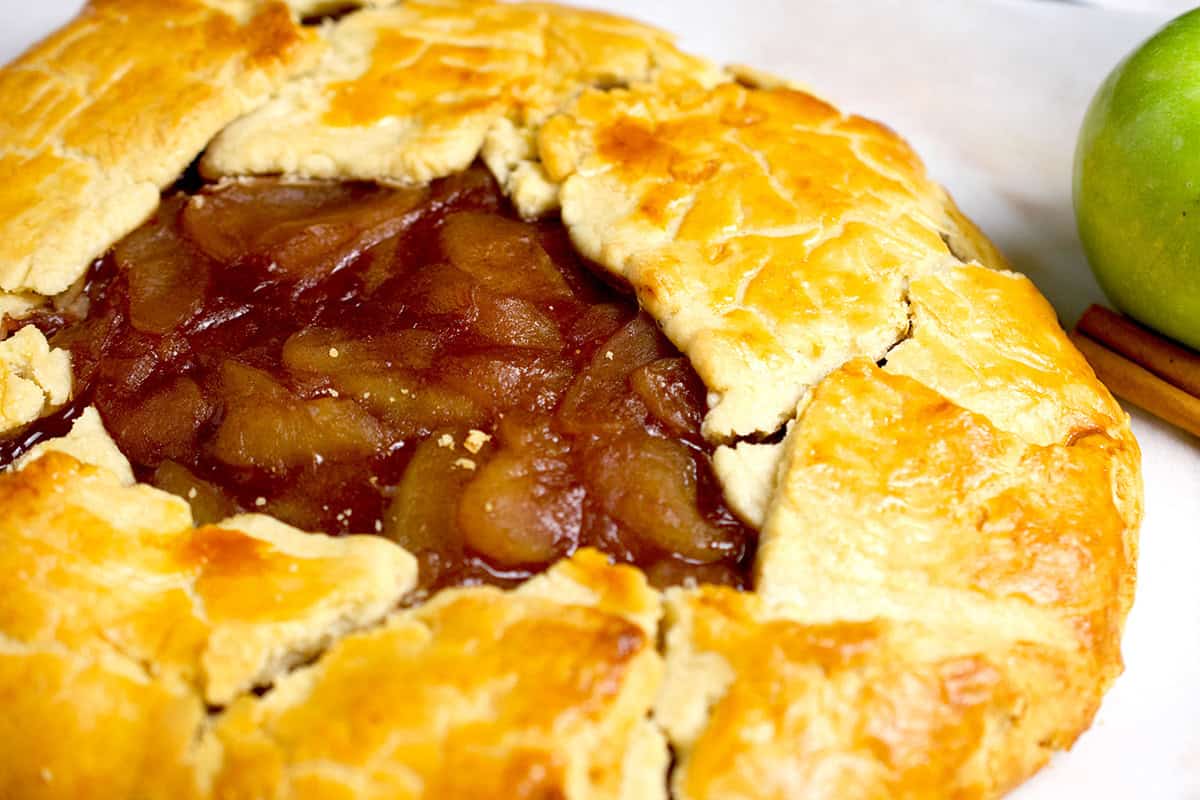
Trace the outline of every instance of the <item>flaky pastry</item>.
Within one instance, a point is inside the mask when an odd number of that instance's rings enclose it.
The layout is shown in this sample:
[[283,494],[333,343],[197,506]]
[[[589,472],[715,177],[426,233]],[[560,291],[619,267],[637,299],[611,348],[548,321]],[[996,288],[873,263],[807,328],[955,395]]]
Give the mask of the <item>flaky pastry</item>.
[[[91,0],[78,18],[0,73],[0,437],[22,445],[0,482],[0,796],[192,798],[699,798],[994,797],[1022,781],[1085,730],[1121,665],[1120,635],[1133,595],[1141,496],[1139,454],[1125,415],[1065,336],[1048,304],[957,208],[904,141],[880,124],[845,114],[792,83],[744,67],[724,70],[676,48],[669,34],[613,16],[540,4],[461,0],[355,3],[267,0]],[[371,195],[384,233],[351,245],[372,248],[442,180],[482,160],[514,209],[504,259],[547,274],[553,302],[571,292],[517,218],[560,220],[576,250],[635,296],[704,383],[704,432],[723,502],[759,535],[749,591],[686,582],[660,593],[643,571],[582,547],[518,586],[414,591],[426,563],[385,537],[304,532],[267,514],[241,513],[198,527],[186,500],[146,484],[145,458],[121,450],[117,428],[73,384],[87,365],[25,318],[55,329],[58,309],[76,305],[91,264],[154,214],[162,195],[199,158],[186,180],[220,187],[173,202],[173,213],[197,213],[272,174],[299,197],[314,180],[371,181],[412,194]],[[382,442],[379,425],[362,409],[376,385],[294,406],[265,370],[239,363],[219,376],[241,394],[232,415],[278,414],[277,439],[314,421],[334,426],[347,453]],[[475,429],[429,438],[412,458],[468,482],[478,474],[507,486],[556,468],[493,455],[518,434]],[[284,356],[335,371],[343,344],[315,337]],[[517,297],[530,342],[559,339],[545,316]],[[168,396],[211,415],[191,377]],[[58,408],[70,411],[56,438],[27,433]],[[209,485],[184,469],[172,478],[192,499]],[[656,350],[646,383],[680,371]],[[606,506],[614,525],[650,494]],[[585,367],[600,377],[614,352],[600,350]],[[709,557],[695,542],[677,542],[684,561]],[[477,215],[459,215],[456,231],[485,230]],[[209,447],[244,452],[236,432]],[[396,522],[432,530],[427,516]]]

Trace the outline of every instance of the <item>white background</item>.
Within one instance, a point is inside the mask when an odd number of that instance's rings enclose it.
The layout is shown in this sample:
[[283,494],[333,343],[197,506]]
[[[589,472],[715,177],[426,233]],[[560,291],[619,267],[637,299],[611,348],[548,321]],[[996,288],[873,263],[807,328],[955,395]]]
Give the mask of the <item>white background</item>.
[[[1084,262],[1075,234],[1069,196],[1072,147],[1086,103],[1106,72],[1118,59],[1185,5],[1177,0],[1107,0],[1108,8],[1026,0],[852,0],[698,3],[693,0],[590,0],[590,4],[639,17],[679,33],[685,46],[722,61],[747,63],[802,81],[849,110],[880,118],[912,141],[931,169],[1023,272],[1029,274],[1055,304],[1065,324],[1072,324],[1087,304],[1103,299]],[[1057,800],[1074,797],[1200,800],[1200,442],[1130,408],[1144,457],[1147,513],[1141,536],[1138,595],[1125,635],[1126,672],[1107,697],[1094,726],[1071,750],[1013,795],[1020,800]],[[0,62],[12,57],[29,42],[66,19],[79,4],[76,0],[0,0]]]

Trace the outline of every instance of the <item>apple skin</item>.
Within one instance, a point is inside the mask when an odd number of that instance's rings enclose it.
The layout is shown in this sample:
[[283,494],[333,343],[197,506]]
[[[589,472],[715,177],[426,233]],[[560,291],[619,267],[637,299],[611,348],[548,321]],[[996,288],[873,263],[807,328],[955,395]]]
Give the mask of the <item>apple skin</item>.
[[1175,19],[1119,64],[1100,87],[1085,116],[1075,154],[1073,195],[1079,234],[1092,269],[1109,299],[1124,313],[1195,349],[1200,349],[1200,12],[1199,8]]

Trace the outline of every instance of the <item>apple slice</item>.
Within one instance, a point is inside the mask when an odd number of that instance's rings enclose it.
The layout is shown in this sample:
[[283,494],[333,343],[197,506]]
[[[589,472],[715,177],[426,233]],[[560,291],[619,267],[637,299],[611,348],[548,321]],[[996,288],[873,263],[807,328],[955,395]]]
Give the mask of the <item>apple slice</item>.
[[383,423],[394,439],[408,439],[429,434],[437,428],[448,426],[464,429],[484,425],[488,415],[485,410],[464,393],[400,369],[364,373],[350,372],[340,373],[334,377],[334,383],[343,397],[351,397]]
[[705,393],[704,386],[686,359],[679,357],[658,359],[635,370],[630,376],[630,384],[635,394],[646,406],[652,415],[674,435],[698,439],[703,413]]
[[697,470],[693,455],[683,443],[629,430],[613,439],[594,442],[582,455],[583,469],[591,497],[596,498],[604,511],[648,545],[699,563],[713,562],[729,556],[737,546],[727,531],[705,518],[698,508]]
[[185,466],[175,461],[167,460],[161,463],[154,473],[151,483],[158,488],[176,495],[186,500],[191,508],[194,523],[198,526],[216,523],[237,513],[238,505],[216,485],[208,481],[199,478]]
[[124,238],[114,247],[113,254],[118,265],[128,278],[130,321],[134,328],[147,333],[163,334],[179,326],[197,314],[203,306],[209,279],[209,263],[205,257],[192,255],[174,223],[182,205],[182,200],[175,198],[164,203],[157,213],[154,222],[143,226]]
[[644,315],[639,315],[624,325],[597,349],[587,367],[575,377],[558,411],[558,419],[564,430],[573,433],[611,433],[627,428],[642,428],[648,413],[646,406],[632,391],[629,381],[630,374],[640,367],[671,354],[669,347],[658,333],[653,323]]
[[570,382],[574,371],[572,365],[563,358],[517,348],[493,348],[486,351],[447,356],[437,365],[436,376],[447,385],[470,397],[476,404],[493,412],[512,410],[549,411],[556,406]]
[[439,337],[435,333],[414,329],[399,330],[365,337],[333,328],[309,327],[289,336],[282,349],[282,364],[293,372],[329,373],[358,372],[386,369],[399,366],[415,369],[427,368],[433,363],[440,349]]
[[515,296],[538,301],[552,301],[572,298],[572,293],[563,275],[542,246],[536,225],[484,213],[465,211],[449,215],[443,223],[440,234],[440,244],[452,265],[470,275],[484,287],[499,294]]
[[[187,377],[176,377],[138,398],[121,402],[123,413],[105,415],[112,420],[111,433],[123,452],[137,463],[155,466],[165,459],[186,460],[196,451],[199,430],[215,412],[212,403],[206,399],[195,381]],[[101,405],[102,414],[109,411],[109,401]]]
[[481,292],[477,297],[477,314],[471,330],[487,343],[495,345],[544,350],[558,352],[562,346],[562,340],[556,323],[533,303],[518,297],[501,297]]
[[340,267],[355,255],[404,230],[420,216],[416,212],[428,197],[427,188],[385,188],[367,184],[248,180],[230,183],[192,199],[183,210],[183,230],[206,254],[223,264],[239,263],[258,267],[270,278],[309,285]]
[[457,518],[467,544],[493,562],[505,567],[525,566],[546,564],[570,551],[579,539],[584,491],[573,479],[570,469],[568,445],[546,426],[527,428],[515,436],[511,428],[501,436],[507,440],[491,460],[481,468],[463,492]]
[[302,401],[292,395],[266,372],[232,361],[227,361],[221,366],[220,383],[225,405],[225,413],[211,445],[212,456],[231,466],[250,467],[276,472],[315,462],[370,458],[385,445],[385,436],[379,423],[352,400],[328,398]]
[[[463,431],[456,429],[439,429],[416,447],[383,517],[383,535],[417,556],[426,570],[439,564],[461,559],[464,543],[457,512],[464,488],[475,473],[460,462],[464,452],[442,445],[442,435],[446,434],[456,441],[463,441]],[[422,582],[427,584],[436,579],[436,575],[422,575]],[[472,455],[473,463],[483,460],[485,453]]]

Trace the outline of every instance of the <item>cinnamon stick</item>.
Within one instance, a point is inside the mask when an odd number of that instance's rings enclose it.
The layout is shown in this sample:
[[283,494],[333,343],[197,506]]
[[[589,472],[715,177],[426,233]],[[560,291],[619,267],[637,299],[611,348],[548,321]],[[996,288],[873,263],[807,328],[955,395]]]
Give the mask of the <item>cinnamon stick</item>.
[[1138,364],[1169,383],[1195,397],[1200,397],[1200,355],[1152,332],[1122,315],[1098,305],[1091,305],[1078,322],[1077,331]]
[[1200,397],[1194,396],[1161,378],[1155,374],[1078,331],[1083,329],[1081,325],[1070,338],[1090,363],[1100,380],[1106,384],[1113,393],[1176,426],[1200,437]]

